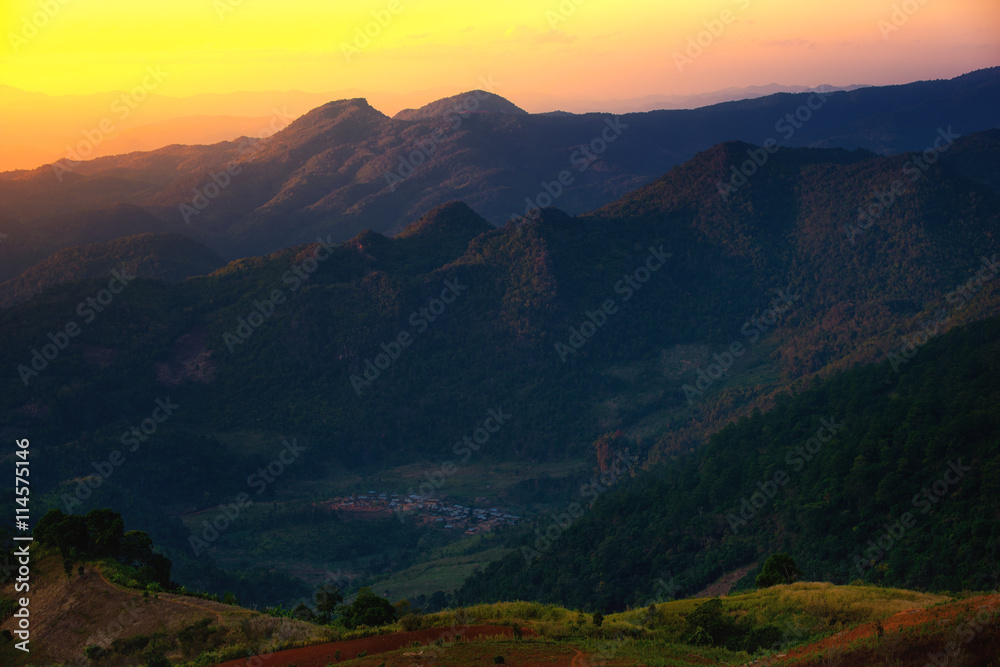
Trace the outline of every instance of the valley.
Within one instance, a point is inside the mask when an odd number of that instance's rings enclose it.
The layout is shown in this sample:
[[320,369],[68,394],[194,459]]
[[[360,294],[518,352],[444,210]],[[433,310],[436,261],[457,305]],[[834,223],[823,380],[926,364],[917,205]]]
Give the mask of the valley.
[[[987,58],[998,10],[978,1],[921,6],[886,25],[882,7],[843,6],[822,19],[737,0],[739,11],[680,4],[623,11],[597,5],[468,7],[406,4],[223,2],[224,7],[130,5],[93,0],[40,24],[30,9],[0,84],[0,118],[21,120],[0,132],[6,162],[51,153],[71,116],[85,129],[61,160],[0,175],[0,441],[28,445],[0,448],[0,467],[16,468],[17,494],[1,495],[0,580],[0,664],[22,667],[174,667],[793,665],[1000,666],[1000,68]],[[276,95],[294,102],[246,137]],[[127,99],[137,118],[93,117]],[[31,65],[46,93],[30,91],[20,68]],[[701,100],[696,108],[654,108],[664,100]],[[206,144],[163,143],[170,137],[200,137]],[[764,72],[799,82],[765,85]],[[128,69],[144,74],[117,93]],[[87,47],[67,43],[67,25]],[[177,116],[197,101],[203,114]]]

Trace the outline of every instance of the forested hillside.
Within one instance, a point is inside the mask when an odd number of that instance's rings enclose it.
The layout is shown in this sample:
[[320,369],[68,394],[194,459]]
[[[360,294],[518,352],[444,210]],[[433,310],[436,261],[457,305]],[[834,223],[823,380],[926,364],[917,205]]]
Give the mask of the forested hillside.
[[[640,466],[666,461],[700,446],[709,434],[752,410],[770,408],[775,396],[859,363],[882,359],[934,319],[939,333],[996,312],[998,195],[949,164],[931,166],[872,224],[851,235],[859,207],[869,206],[902,175],[915,156],[878,157],[864,151],[781,149],[736,193],[723,199],[716,184],[757,147],[734,143],[719,145],[604,209],[576,218],[554,209],[496,229],[461,202],[444,205],[419,218],[393,239],[368,230],[343,245],[326,240],[228,264],[210,274],[175,283],[110,275],[59,285],[6,310],[0,333],[3,433],[37,442],[35,464],[47,505],[80,512],[102,505],[118,508],[166,548],[188,553],[193,514],[232,501],[254,472],[271,463],[291,437],[305,447],[302,464],[289,465],[264,498],[307,503],[343,492],[345,479],[384,479],[400,491],[421,485],[415,478],[456,456],[455,444],[474,432],[492,409],[511,416],[460,472],[489,479],[495,466],[511,464],[511,482],[492,493],[494,502],[552,501],[566,492],[568,480],[598,464],[601,443],[617,431]],[[364,548],[341,550],[349,530],[331,526],[330,548],[370,574],[413,563],[414,535],[403,528],[388,541],[353,540]],[[90,495],[80,485],[106,467],[115,450],[128,456]],[[227,567],[262,567],[267,556],[250,546]],[[286,546],[315,568],[323,549],[292,543]],[[318,521],[304,505],[285,517],[306,527]],[[292,589],[280,573],[260,590]],[[218,553],[237,534],[237,529],[213,544]],[[190,563],[171,551],[178,573]],[[312,528],[294,534],[306,542]]]
[[744,418],[716,433],[702,449],[640,475],[630,486],[613,489],[555,540],[545,537],[557,517],[543,517],[515,552],[470,578],[458,595],[465,604],[487,600],[532,599],[602,610],[634,606],[653,595],[650,582],[670,582],[674,596],[693,594],[725,573],[757,562],[774,552],[791,553],[808,580],[847,583],[855,580],[921,590],[992,589],[1000,580],[1000,354],[1000,317],[948,333],[893,359],[845,372],[795,397],[782,397],[773,409]]

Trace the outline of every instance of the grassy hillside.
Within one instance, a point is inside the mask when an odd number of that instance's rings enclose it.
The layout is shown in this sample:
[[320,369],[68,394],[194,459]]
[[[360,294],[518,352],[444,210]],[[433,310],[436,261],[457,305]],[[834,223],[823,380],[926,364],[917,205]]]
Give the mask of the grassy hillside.
[[[15,648],[14,580],[0,586],[0,659],[11,665],[87,664],[102,667],[133,665],[205,667],[218,664],[237,667],[255,656],[276,667],[336,664],[357,665],[409,665],[416,659],[447,665],[504,664],[704,665],[785,664],[823,664],[832,657],[871,665],[917,664],[914,658],[948,650],[955,664],[987,664],[985,656],[995,657],[1000,634],[1000,594],[939,595],[865,585],[836,586],[828,583],[781,584],[716,598],[672,599],[675,582],[649,582],[654,591],[633,609],[604,617],[558,606],[523,601],[467,606],[428,614],[404,599],[393,604],[364,590],[348,604],[320,607],[321,596],[290,611],[271,607],[264,614],[228,604],[169,585],[170,593],[154,582],[141,587],[135,579],[143,573],[127,564],[133,556],[116,546],[136,542],[135,533],[124,533],[119,515],[104,509],[86,516],[85,540],[73,542],[71,523],[83,521],[50,513],[40,525],[32,550],[30,654]],[[361,608],[382,610],[374,616],[357,616]],[[94,559],[101,551],[114,555]]]
[[[111,583],[108,576],[115,568],[105,563],[87,562],[66,576],[59,554],[33,548],[31,610],[31,653],[27,654],[15,648],[9,636],[0,639],[0,661],[5,665],[87,664],[84,658],[86,648],[97,646],[105,649],[106,655],[88,664],[110,665],[161,664],[153,660],[163,655],[173,664],[194,661],[204,653],[221,657],[247,655],[267,650],[332,639],[335,635],[324,628],[287,618],[276,618],[246,609],[199,598],[162,592],[150,593]],[[8,631],[16,628],[16,619],[8,617],[13,608],[4,612],[0,629]],[[0,599],[8,600],[14,595],[12,582],[0,586]],[[213,664],[202,659],[200,665]],[[91,648],[91,656],[100,654]]]
[[[475,664],[490,664],[529,665],[605,664],[610,666],[749,665],[865,664],[870,665],[921,664],[949,650],[955,665],[988,665],[995,658],[1000,617],[1000,596],[943,597],[902,590],[802,582],[713,600],[693,599],[653,604],[639,610],[606,616],[598,628],[591,616],[562,608],[523,602],[478,606],[415,617],[391,625],[367,629],[351,634],[369,639],[349,639],[328,628],[257,615],[215,603],[187,602],[165,594],[140,604],[142,617],[148,619],[168,608],[176,611],[161,620],[161,642],[173,640],[174,650],[167,654],[170,664],[201,666],[234,654],[247,657],[246,646],[257,646],[262,660],[275,667],[320,664],[409,667],[414,661],[465,667]],[[751,652],[698,644],[692,638],[692,621],[705,618],[701,610],[720,604],[719,618],[741,627],[772,628],[769,643]],[[119,641],[118,647],[90,664],[99,665],[134,664],[141,654],[126,654],[126,647],[139,641]],[[70,584],[100,597],[112,594],[106,588],[94,587],[86,576]],[[284,641],[275,652],[264,636],[287,637],[294,633],[297,639]],[[191,660],[192,647],[209,648]],[[190,615],[189,626],[178,622]],[[136,622],[127,632],[141,630]],[[77,626],[78,634],[92,625]]]

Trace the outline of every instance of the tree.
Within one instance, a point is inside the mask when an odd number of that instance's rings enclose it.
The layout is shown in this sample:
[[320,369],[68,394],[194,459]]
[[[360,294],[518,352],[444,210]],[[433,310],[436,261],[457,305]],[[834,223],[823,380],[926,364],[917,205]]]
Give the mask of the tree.
[[123,564],[133,567],[141,567],[151,559],[153,552],[152,550],[153,544],[152,540],[146,532],[133,530],[125,533],[121,541],[121,551],[119,559]]
[[124,536],[124,523],[123,518],[119,513],[107,508],[91,510],[85,517],[92,555],[96,558],[118,557],[121,550],[121,542]]
[[329,623],[332,616],[338,605],[343,602],[343,596],[338,586],[331,583],[327,583],[319,586],[315,594],[315,606],[320,616],[323,623]]
[[448,605],[448,598],[446,593],[442,590],[438,590],[433,593],[428,603],[428,612],[431,613],[445,609]]
[[86,519],[80,515],[66,515],[61,510],[53,509],[44,515],[36,528],[35,537],[40,543],[59,548],[64,562],[64,568],[69,576],[73,560],[88,556],[89,539]]
[[655,625],[659,617],[656,605],[654,603],[650,603],[646,611],[644,622],[645,625],[650,626]]
[[602,626],[604,619],[604,615],[599,611],[594,613],[592,620],[594,625],[599,628]]
[[685,620],[688,625],[687,643],[701,645],[705,637],[698,631],[701,630],[711,638],[711,644],[717,646],[724,646],[732,643],[740,637],[741,633],[732,616],[725,612],[722,602],[719,598],[714,598],[698,606],[694,611],[687,615]]
[[772,554],[765,562],[761,572],[755,579],[756,587],[765,588],[780,584],[791,584],[800,578],[803,574],[788,553]]
[[375,627],[391,623],[396,620],[396,610],[388,600],[373,593],[369,587],[361,588],[355,601],[347,608],[344,621],[348,628],[353,628],[361,625]]
[[291,611],[291,616],[295,619],[308,622],[314,620],[314,615],[311,609],[304,603],[300,601]]

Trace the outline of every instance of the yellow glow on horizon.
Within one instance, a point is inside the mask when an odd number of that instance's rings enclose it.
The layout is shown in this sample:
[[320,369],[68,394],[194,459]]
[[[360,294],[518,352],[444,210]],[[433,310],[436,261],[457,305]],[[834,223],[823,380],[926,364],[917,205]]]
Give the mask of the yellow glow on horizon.
[[[955,74],[1000,63],[1000,3],[990,0],[910,1],[920,8],[884,40],[877,22],[889,19],[898,0],[843,0],[834,6],[776,0],[703,0],[686,2],[583,0],[506,0],[502,3],[460,3],[453,0],[365,0],[346,2],[323,0],[7,0],[0,9],[0,28],[5,38],[0,50],[0,84],[56,95],[84,94],[133,88],[151,65],[170,73],[156,93],[173,96],[248,90],[300,90],[314,92],[353,89],[402,93],[435,88],[471,89],[479,77],[493,75],[507,87],[500,93],[531,92],[590,99],[696,92],[754,84],[882,83]],[[732,19],[692,62],[679,70],[674,59],[725,13]]]

